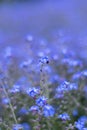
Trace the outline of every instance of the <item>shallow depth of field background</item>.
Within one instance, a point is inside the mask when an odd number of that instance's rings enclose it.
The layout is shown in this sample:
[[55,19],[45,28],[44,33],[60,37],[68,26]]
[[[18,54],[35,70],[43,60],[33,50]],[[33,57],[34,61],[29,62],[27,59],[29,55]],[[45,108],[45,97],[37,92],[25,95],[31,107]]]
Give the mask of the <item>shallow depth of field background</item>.
[[[45,38],[50,42],[55,35],[57,31],[63,30],[65,34],[63,35],[67,35],[67,36],[72,38],[74,45],[74,42],[78,42],[78,39],[82,39],[81,38],[85,39],[85,47],[87,44],[86,45],[87,37],[86,39],[87,29],[87,1],[85,0],[84,1],[80,0],[23,0],[1,0],[0,3],[0,49],[4,50],[3,49],[4,47],[8,45],[14,45],[16,48],[16,45],[20,47],[23,43],[22,42],[25,37],[29,34],[33,35],[33,36],[41,38]],[[83,45],[82,48],[84,49]]]
[[[16,116],[21,106],[21,102],[24,107],[28,106],[32,104],[32,100],[27,104],[28,101],[26,97],[23,99],[22,94],[26,94],[23,96],[27,96],[27,86],[39,86],[49,90],[48,94],[49,102],[52,95],[53,97],[53,104],[56,108],[58,104],[58,110],[64,111],[61,108],[65,106],[66,112],[72,112],[74,107],[78,108],[78,114],[76,118],[80,116],[86,115],[85,107],[87,107],[86,102],[87,99],[85,93],[85,88],[87,88],[87,81],[84,77],[87,77],[87,65],[85,61],[87,61],[87,0],[0,0],[0,69],[1,79],[5,79],[3,77],[4,73],[8,81],[8,82],[4,83],[10,87],[6,88],[9,95],[11,94],[10,88],[14,86],[18,87],[14,84],[19,84],[19,88],[18,96],[12,95],[10,96],[14,107],[18,109],[15,110]],[[79,88],[76,92],[72,91],[71,95],[72,95],[70,100],[68,95],[63,95],[67,98],[64,98],[63,102],[56,102],[56,83],[59,88],[59,85],[64,80],[69,80],[70,82],[78,82]],[[48,61],[42,61],[40,67],[38,64],[39,61],[38,58],[44,56],[42,55],[46,55],[47,60],[47,54],[49,58]],[[49,63],[49,59],[51,61],[49,65],[52,65],[52,73],[50,67],[43,69],[44,62],[46,62],[45,64]],[[59,129],[65,127],[60,125],[63,123],[58,122],[58,127],[55,121],[54,126],[53,124],[55,130],[59,127]],[[8,116],[9,114],[7,109],[6,122],[11,125],[11,116],[9,119]],[[24,121],[30,121],[31,115],[28,119],[23,117]],[[21,117],[21,121],[17,119],[21,124],[23,121],[22,116],[18,115]],[[77,121],[78,119],[71,118],[74,125],[74,121]],[[70,101],[75,96],[75,103]],[[81,84],[80,86],[80,79],[79,75],[82,76]],[[48,89],[52,87],[53,93],[50,93],[50,89]],[[1,81],[1,87],[5,88],[4,84],[3,85]],[[21,83],[26,89],[20,87]],[[10,56],[10,49],[11,49],[12,53]],[[34,128],[32,125],[33,124],[31,121],[31,127]],[[21,89],[23,93],[19,93]],[[1,126],[1,130],[5,127]],[[75,81],[74,80],[75,76],[77,76]],[[2,94],[0,98],[3,99]],[[38,93],[36,98],[39,97]],[[44,71],[47,71],[46,75]],[[43,91],[44,95],[45,95],[45,91]],[[81,104],[78,106],[78,102]],[[17,100],[17,106],[15,105],[16,103]],[[3,117],[5,116],[2,112]],[[47,84],[46,88],[44,86]],[[12,92],[15,94],[17,92]],[[67,94],[68,91],[65,91]],[[1,110],[4,112],[4,109]],[[45,81],[43,77],[45,77]],[[9,100],[6,102],[10,102]],[[24,104],[24,100],[26,101]],[[3,108],[5,107],[0,106]],[[42,92],[41,97],[43,93]],[[81,70],[81,75],[80,73]],[[61,84],[60,87],[61,89]],[[87,94],[87,89],[86,92]],[[29,111],[30,113],[30,108]],[[13,126],[8,126],[11,127]]]

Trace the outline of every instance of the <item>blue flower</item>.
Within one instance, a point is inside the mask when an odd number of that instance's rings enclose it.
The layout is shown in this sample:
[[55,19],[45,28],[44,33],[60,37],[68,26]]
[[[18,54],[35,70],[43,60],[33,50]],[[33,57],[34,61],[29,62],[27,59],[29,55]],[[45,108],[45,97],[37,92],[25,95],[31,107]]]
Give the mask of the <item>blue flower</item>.
[[74,83],[70,83],[69,88],[69,90],[77,90],[78,89],[78,85]]
[[81,73],[81,75],[87,77],[87,70],[83,70]]
[[2,98],[2,104],[7,105],[8,105],[10,100],[7,98]]
[[76,73],[72,76],[72,79],[75,80],[83,79],[87,77],[87,70],[83,70],[83,71]]
[[31,106],[29,110],[30,113],[31,111],[33,115],[39,114],[40,112],[40,111],[39,107],[34,105],[35,106]]
[[35,106],[31,106],[29,110],[30,111],[39,111],[39,107],[34,105]]
[[77,116],[78,115],[78,111],[79,110],[75,109],[72,111],[73,116]]
[[62,95],[65,91],[66,92],[73,90],[77,90],[78,88],[77,84],[68,82],[66,81],[64,81],[60,86],[59,85],[57,89],[56,89],[59,94],[61,93]]
[[20,68],[27,68],[32,64],[33,60],[32,57],[31,59],[24,61],[20,64]]
[[42,57],[39,61],[39,63],[44,64],[48,64],[49,62],[49,61],[48,57]]
[[13,125],[13,126],[12,130],[23,130],[23,128],[22,124],[17,124]]
[[87,116],[82,116],[78,119],[79,120],[75,122],[75,127],[79,129],[77,130],[83,130],[87,129],[87,127],[85,127],[85,125],[87,122]]
[[15,85],[9,90],[11,94],[12,93],[19,93],[21,91],[20,86],[21,85]]
[[54,108],[50,105],[45,105],[43,109],[43,115],[46,117],[53,117],[55,113],[55,112]]
[[70,83],[66,81],[64,81],[60,86],[59,85],[57,89],[56,89],[58,93],[63,93],[69,90],[69,87]]
[[70,69],[72,73],[75,69],[75,67],[82,67],[82,62],[80,60],[76,60],[72,58],[73,59],[69,58],[65,58],[62,60],[62,64],[66,65],[68,68],[69,69]]
[[83,122],[79,121],[77,122],[75,122],[75,127],[79,130],[83,130],[84,126]]
[[43,96],[41,97],[40,97],[36,100],[36,104],[41,107],[47,104],[47,98]]
[[28,114],[28,110],[27,109],[23,107],[23,108],[20,109],[18,113],[18,115],[22,116]]
[[22,122],[23,130],[31,130],[30,125],[28,123],[24,122],[23,124]]
[[64,120],[62,121],[70,120],[70,116],[66,113],[65,113],[58,115],[58,118]]
[[53,97],[56,99],[62,99],[64,96],[64,94],[62,93],[58,93]]
[[29,88],[26,92],[29,96],[34,98],[36,95],[40,94],[40,89],[38,88]]
[[77,81],[81,78],[81,72],[79,72],[75,73],[72,77],[72,80]]

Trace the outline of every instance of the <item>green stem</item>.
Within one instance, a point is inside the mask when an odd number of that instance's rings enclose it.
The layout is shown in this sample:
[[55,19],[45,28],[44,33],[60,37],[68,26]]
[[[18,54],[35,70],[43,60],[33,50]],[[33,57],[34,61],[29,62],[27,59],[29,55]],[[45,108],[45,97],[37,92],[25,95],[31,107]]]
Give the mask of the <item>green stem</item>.
[[42,90],[42,94],[44,94],[49,100],[49,92],[48,88],[47,81],[48,78],[46,73],[44,69],[44,65],[41,65],[41,67],[40,72],[41,70],[40,79],[40,85]]
[[4,84],[3,86],[4,83],[2,81],[2,87],[5,94],[7,98],[8,100],[9,98],[9,104],[13,117],[16,124],[17,124],[17,120],[15,114],[11,101],[6,90]]

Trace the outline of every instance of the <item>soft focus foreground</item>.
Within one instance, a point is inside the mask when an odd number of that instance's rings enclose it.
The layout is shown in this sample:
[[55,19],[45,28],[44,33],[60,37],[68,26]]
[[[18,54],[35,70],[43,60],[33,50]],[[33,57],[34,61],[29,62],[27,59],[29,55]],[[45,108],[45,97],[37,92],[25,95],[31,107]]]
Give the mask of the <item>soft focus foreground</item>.
[[82,2],[78,0],[69,2],[70,1],[53,1],[41,1],[15,2],[2,2],[0,6],[0,129],[3,130],[87,130],[87,47],[86,24],[87,20],[86,13],[86,1]]

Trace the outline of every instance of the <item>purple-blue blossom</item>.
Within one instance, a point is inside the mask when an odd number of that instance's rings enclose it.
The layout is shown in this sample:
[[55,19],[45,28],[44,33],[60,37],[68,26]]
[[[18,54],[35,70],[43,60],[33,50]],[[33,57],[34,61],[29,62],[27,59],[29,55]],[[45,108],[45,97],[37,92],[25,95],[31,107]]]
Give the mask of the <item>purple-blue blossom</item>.
[[77,90],[78,89],[78,85],[74,83],[70,83],[69,88],[70,92],[72,90]]
[[78,116],[79,112],[78,114],[78,109],[74,109],[72,112],[73,116]]
[[65,81],[60,85],[58,86],[56,90],[57,90],[58,93],[62,93],[68,91],[68,90],[70,83],[66,81]]
[[77,90],[78,89],[78,85],[74,83],[69,83],[71,82],[64,81],[62,84],[57,87],[57,89],[56,89],[59,94],[64,94],[62,93],[66,92],[73,90]]
[[31,128],[29,124],[25,122],[23,124],[22,122],[23,130],[31,130]]
[[39,61],[40,64],[48,64],[49,62],[49,61],[48,57],[44,56],[46,57],[42,57]]
[[33,87],[28,89],[27,88],[26,92],[29,96],[34,98],[35,97],[40,94],[40,89],[38,88]]
[[19,93],[21,90],[21,86],[19,85],[13,85],[13,87],[8,91],[11,93]]
[[68,113],[63,113],[59,115],[58,114],[58,118],[64,121],[70,120],[70,115],[69,117]]
[[64,94],[62,93],[56,93],[54,97],[55,99],[59,98],[57,99],[62,99],[64,96]]
[[83,122],[79,121],[77,122],[75,122],[75,127],[79,130],[83,130],[84,126]]
[[3,97],[1,102],[3,103],[1,104],[8,105],[10,100],[9,99],[4,97],[4,99]]
[[18,111],[18,115],[23,116],[28,114],[28,110],[26,108],[23,107]]
[[74,72],[74,68],[79,66],[82,67],[82,62],[81,61],[77,59],[78,60],[69,58],[65,58],[62,60],[62,64],[68,65],[66,66],[70,68],[68,69],[72,68]]
[[39,111],[39,107],[35,105],[33,107],[32,105],[29,109],[29,111],[33,111],[31,112],[35,111]]
[[78,119],[79,120],[75,122],[75,127],[79,130],[83,130],[87,129],[87,127],[85,126],[87,122],[87,116],[82,116]]
[[31,59],[24,61],[20,64],[20,68],[27,68],[32,64],[33,60],[32,57]]
[[87,77],[87,70],[83,70],[81,73],[81,75]]
[[45,105],[43,109],[43,115],[46,117],[53,117],[55,113],[55,109],[50,105]]
[[29,109],[29,112],[33,114],[34,115],[38,114],[39,112],[40,114],[40,110],[38,106],[34,105],[35,106],[31,106]]
[[13,126],[12,130],[23,130],[23,128],[22,124],[17,124],[13,125]]
[[81,72],[76,72],[78,73],[74,73],[72,76],[72,80],[74,81],[78,81],[81,77]]
[[42,96],[37,99],[36,100],[36,104],[41,107],[42,107],[47,104],[47,98],[43,96]]

